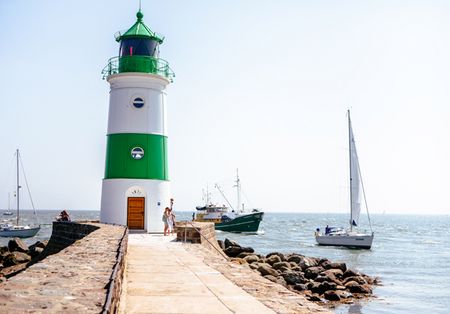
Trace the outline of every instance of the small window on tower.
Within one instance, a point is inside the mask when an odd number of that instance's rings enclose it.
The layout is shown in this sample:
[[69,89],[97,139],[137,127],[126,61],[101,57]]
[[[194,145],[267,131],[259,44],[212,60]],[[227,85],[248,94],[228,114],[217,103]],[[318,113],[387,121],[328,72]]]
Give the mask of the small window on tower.
[[131,154],[132,158],[138,160],[143,158],[144,156],[144,150],[140,147],[135,147],[131,150]]
[[136,108],[142,108],[144,105],[144,100],[142,98],[138,97],[134,99],[133,102],[133,106]]

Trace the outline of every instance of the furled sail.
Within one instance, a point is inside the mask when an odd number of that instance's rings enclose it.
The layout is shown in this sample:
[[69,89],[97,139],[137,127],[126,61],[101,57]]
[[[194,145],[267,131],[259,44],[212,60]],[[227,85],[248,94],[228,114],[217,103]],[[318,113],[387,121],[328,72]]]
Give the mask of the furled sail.
[[349,146],[350,154],[349,152],[350,162],[350,187],[351,191],[350,195],[351,201],[351,213],[350,222],[351,226],[357,226],[359,223],[359,219],[361,207],[361,186],[359,168],[358,159],[354,137],[349,113],[348,119],[349,119]]

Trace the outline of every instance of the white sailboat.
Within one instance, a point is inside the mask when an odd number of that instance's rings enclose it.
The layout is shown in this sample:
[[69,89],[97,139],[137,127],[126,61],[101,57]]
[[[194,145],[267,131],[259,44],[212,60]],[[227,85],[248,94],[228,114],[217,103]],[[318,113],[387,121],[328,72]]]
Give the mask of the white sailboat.
[[[329,228],[328,225],[323,235],[317,228],[315,236],[316,240],[319,245],[334,246],[342,246],[347,247],[369,249],[371,248],[374,236],[370,222],[370,217],[368,211],[364,188],[361,175],[354,137],[350,117],[350,111],[348,110],[349,147],[350,186],[350,210],[349,229],[337,228]],[[371,234],[358,232],[356,228],[359,224],[359,219],[361,207],[361,192],[363,194],[368,217],[369,225],[371,230]]]
[[[20,167],[19,163],[20,157],[19,151],[17,148],[16,153],[17,170],[16,183],[16,193],[17,207],[16,212],[17,216],[15,225],[10,223],[0,224],[0,237],[19,237],[23,238],[35,236],[40,230],[40,226],[21,225],[19,224],[20,218],[20,187],[21,189],[20,182],[19,171]],[[26,181],[28,191],[29,193],[28,184]],[[33,208],[34,209],[33,201],[31,201]]]

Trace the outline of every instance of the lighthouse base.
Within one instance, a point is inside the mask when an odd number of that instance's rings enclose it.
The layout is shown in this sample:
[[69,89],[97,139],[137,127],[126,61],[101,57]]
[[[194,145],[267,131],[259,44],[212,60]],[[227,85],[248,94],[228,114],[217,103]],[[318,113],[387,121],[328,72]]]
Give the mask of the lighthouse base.
[[100,220],[103,223],[110,223],[128,226],[131,229],[143,230],[148,233],[162,233],[165,225],[162,221],[162,217],[165,207],[170,207],[170,181],[135,179],[104,179],[102,185],[102,194]]

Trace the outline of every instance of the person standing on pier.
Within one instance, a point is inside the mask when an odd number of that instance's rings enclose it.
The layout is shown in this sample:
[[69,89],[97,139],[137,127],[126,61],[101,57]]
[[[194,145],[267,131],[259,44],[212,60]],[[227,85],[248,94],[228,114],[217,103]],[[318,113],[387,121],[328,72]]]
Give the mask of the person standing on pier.
[[170,215],[170,208],[168,207],[166,207],[163,214],[162,219],[162,220],[164,223],[164,236],[165,236],[169,234],[170,235],[169,219]]

